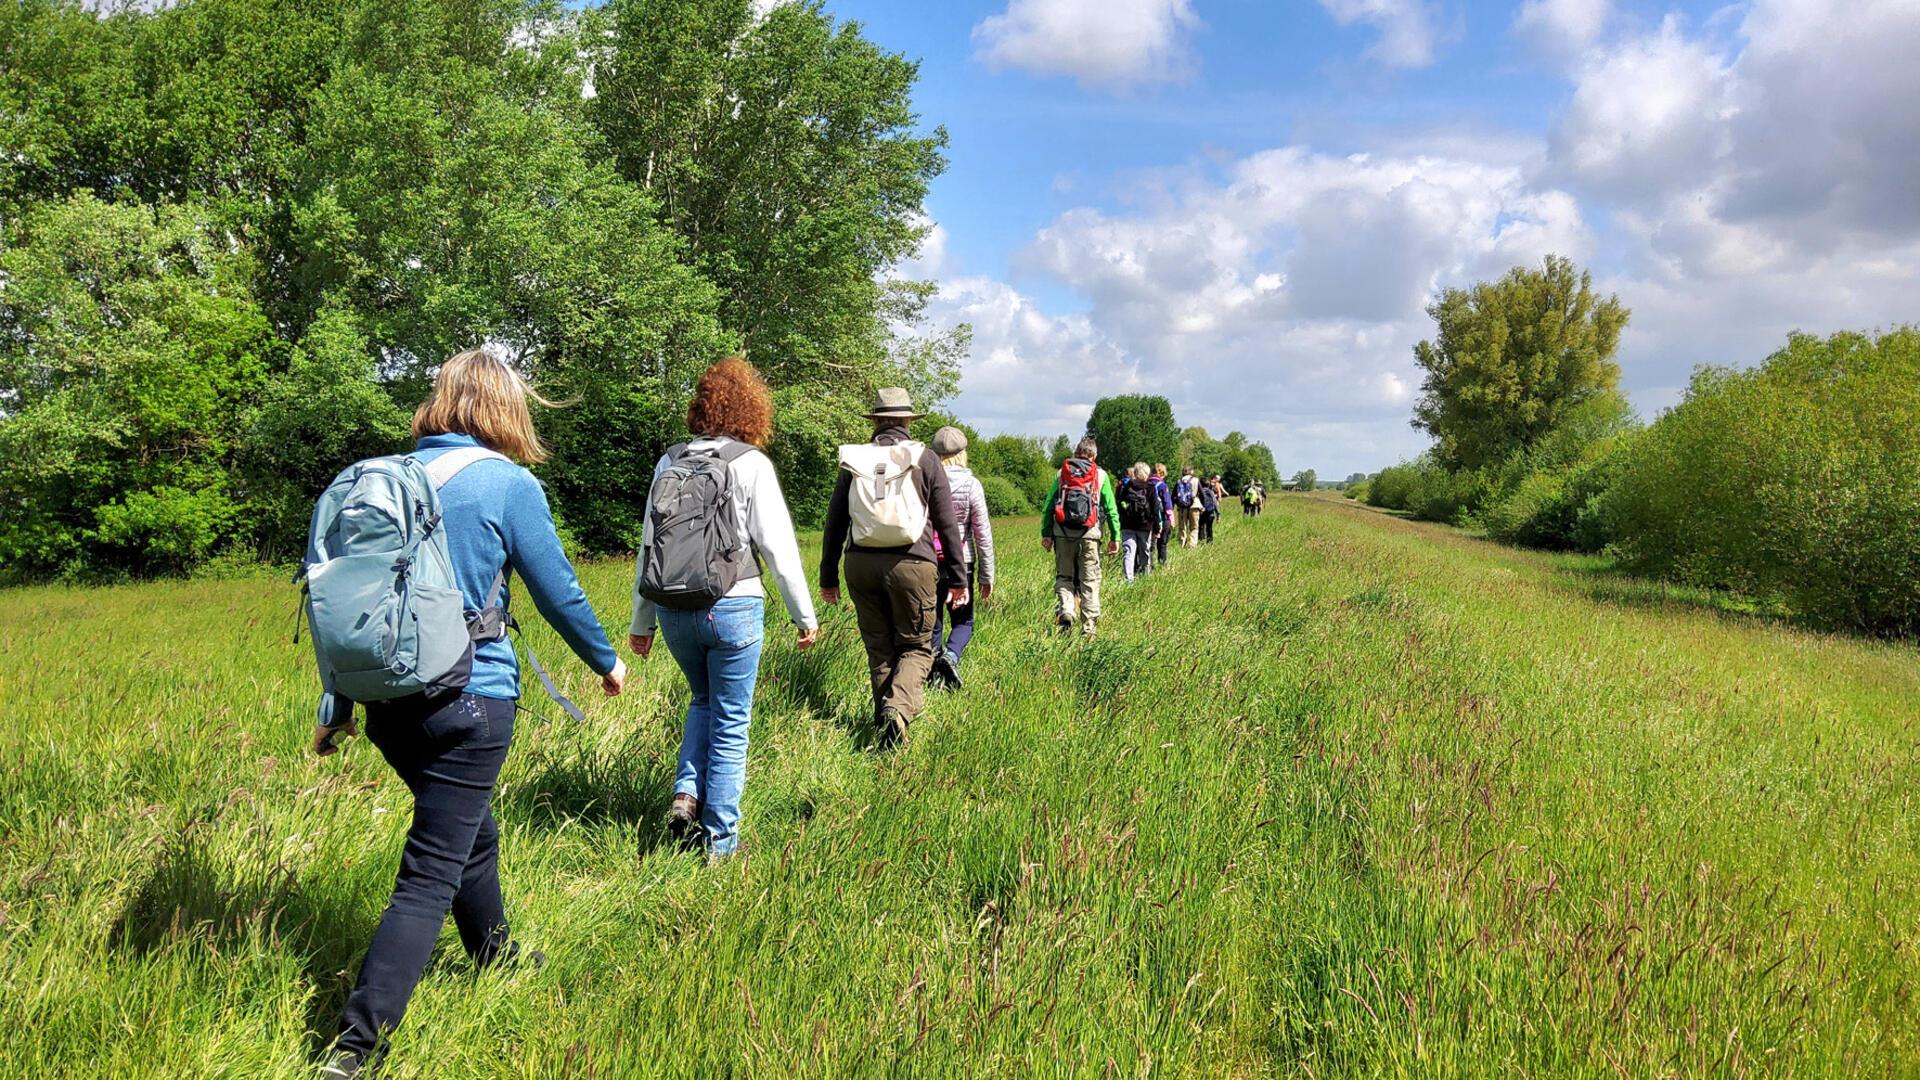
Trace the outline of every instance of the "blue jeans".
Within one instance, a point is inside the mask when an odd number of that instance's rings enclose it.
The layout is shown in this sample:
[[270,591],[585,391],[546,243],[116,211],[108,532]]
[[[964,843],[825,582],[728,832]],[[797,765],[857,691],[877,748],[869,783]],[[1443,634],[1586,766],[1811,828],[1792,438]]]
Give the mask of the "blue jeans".
[[744,785],[751,709],[764,639],[764,599],[759,597],[728,597],[706,609],[693,611],[659,610],[662,635],[691,688],[675,787],[676,794],[689,794],[700,800],[702,824],[713,856],[729,856],[736,848],[740,797]]
[[452,913],[467,953],[484,968],[510,946],[498,875],[498,831],[490,810],[491,795],[513,736],[514,702],[458,693],[436,697],[419,696],[367,704],[367,734],[414,796],[414,810],[391,899],[370,944],[356,984],[346,1004],[337,1049],[366,1058],[400,1022],[447,918]]

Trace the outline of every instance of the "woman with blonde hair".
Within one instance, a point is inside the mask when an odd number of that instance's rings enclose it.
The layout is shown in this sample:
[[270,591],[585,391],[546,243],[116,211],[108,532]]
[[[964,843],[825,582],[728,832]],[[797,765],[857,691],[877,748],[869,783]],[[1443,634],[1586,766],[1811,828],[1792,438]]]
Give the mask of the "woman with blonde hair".
[[[510,939],[498,875],[499,834],[489,804],[512,737],[520,685],[517,658],[502,629],[499,637],[475,642],[469,681],[462,690],[367,703],[367,735],[414,795],[414,809],[395,885],[345,1008],[341,1031],[323,1076],[359,1076],[387,1035],[399,1024],[450,911],[471,959],[481,968],[521,958],[519,945]],[[536,608],[597,675],[607,696],[620,694],[626,674],[562,550],[542,487],[525,466],[546,460],[547,452],[533,427],[528,400],[539,400],[514,368],[482,349],[454,355],[441,366],[432,394],[414,415],[415,457],[435,480],[454,573],[469,613],[510,609],[515,576],[524,584]],[[334,730],[323,727],[315,732],[315,752],[331,753]]]
[[[807,650],[818,638],[818,628],[791,518],[771,459],[763,451],[773,432],[773,397],[758,372],[741,357],[728,357],[710,367],[699,380],[686,422],[693,439],[671,449],[657,463],[648,497],[649,508],[638,561],[629,646],[638,657],[648,658],[656,635],[663,628],[668,648],[687,680],[691,692],[667,828],[676,843],[722,859],[736,851],[753,698],[764,638],[765,596],[758,560],[764,557],[796,629],[798,648]],[[656,528],[675,516],[721,514],[719,535],[733,539],[732,562],[746,570],[716,601],[689,607],[661,605],[648,593],[649,558],[658,572],[662,559],[655,554]],[[715,490],[692,482],[696,473],[725,469],[723,506],[688,505],[679,492]]]
[[964,683],[958,668],[975,629],[976,594],[981,601],[991,598],[995,579],[995,560],[991,523],[982,485],[969,468],[967,435],[959,428],[947,425],[936,432],[930,445],[944,467],[964,549],[962,553],[963,578],[968,587],[964,602],[955,604],[949,594],[936,600],[934,636],[934,659],[928,680],[938,679],[949,690],[962,690]]

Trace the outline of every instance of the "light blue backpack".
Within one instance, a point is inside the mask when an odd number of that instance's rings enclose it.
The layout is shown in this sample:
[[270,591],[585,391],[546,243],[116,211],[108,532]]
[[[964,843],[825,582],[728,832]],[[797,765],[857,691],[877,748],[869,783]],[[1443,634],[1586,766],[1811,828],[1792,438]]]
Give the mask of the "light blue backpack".
[[[448,450],[426,465],[409,455],[368,459],[344,469],[319,497],[311,520],[308,547],[299,576],[323,691],[318,710],[318,723],[333,727],[347,722],[354,704],[463,689],[469,681],[475,643],[501,639],[515,623],[499,603],[506,571],[497,574],[482,610],[467,609],[455,577],[442,524],[439,489],[467,466],[502,454],[476,447]],[[529,651],[528,659],[549,695],[575,718],[580,711],[556,690],[548,674]]]

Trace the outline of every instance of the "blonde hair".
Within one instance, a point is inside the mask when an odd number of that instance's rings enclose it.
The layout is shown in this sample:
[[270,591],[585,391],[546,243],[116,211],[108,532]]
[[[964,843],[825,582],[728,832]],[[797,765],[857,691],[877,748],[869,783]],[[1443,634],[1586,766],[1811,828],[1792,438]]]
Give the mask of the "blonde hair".
[[529,401],[550,407],[554,404],[533,391],[522,376],[507,363],[483,349],[474,349],[452,356],[440,367],[431,396],[416,409],[411,428],[415,438],[439,434],[464,434],[527,466],[547,461],[548,451],[533,427]]
[[969,467],[968,450],[964,447],[950,455],[944,456],[940,459],[943,465],[951,465],[963,468]]
[[1143,462],[1138,462],[1130,469],[1128,475],[1137,482],[1145,483],[1151,479],[1151,472],[1149,466]]

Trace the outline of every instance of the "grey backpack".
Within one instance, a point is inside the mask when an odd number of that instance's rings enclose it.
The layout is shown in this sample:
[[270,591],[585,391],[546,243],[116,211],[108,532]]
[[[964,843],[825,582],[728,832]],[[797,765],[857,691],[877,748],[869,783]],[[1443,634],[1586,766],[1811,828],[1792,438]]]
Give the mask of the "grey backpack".
[[648,520],[651,530],[643,557],[638,589],[649,601],[674,610],[700,610],[714,605],[742,579],[758,576],[759,568],[750,546],[741,542],[732,497],[731,463],[753,449],[750,444],[730,439],[718,446],[695,449],[683,442],[667,451],[668,465],[654,482],[648,497]]
[[[319,497],[311,521],[308,547],[299,576],[323,691],[317,720],[331,727],[346,722],[354,704],[463,689],[470,678],[475,643],[502,638],[515,623],[499,602],[505,583],[505,569],[497,574],[482,610],[467,609],[453,571],[442,520],[438,490],[468,465],[502,454],[478,447],[449,450],[425,465],[411,456],[388,456],[359,462],[342,471]],[[551,697],[577,719],[580,711],[558,693],[546,671],[529,651],[529,661]]]

